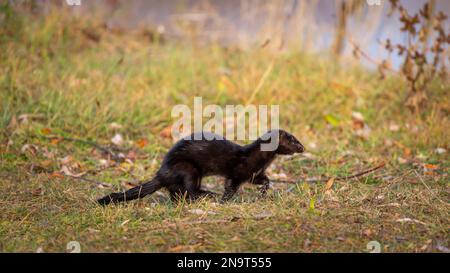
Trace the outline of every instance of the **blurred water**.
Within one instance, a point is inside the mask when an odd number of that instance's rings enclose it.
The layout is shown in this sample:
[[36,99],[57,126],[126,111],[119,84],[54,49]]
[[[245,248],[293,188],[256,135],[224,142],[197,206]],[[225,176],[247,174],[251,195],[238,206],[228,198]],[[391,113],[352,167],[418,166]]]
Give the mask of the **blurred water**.
[[[186,29],[196,31],[196,37],[203,41],[212,41],[227,45],[234,44],[244,47],[261,44],[272,36],[282,34],[284,40],[300,50],[309,51],[326,51],[330,49],[335,33],[337,1],[323,0],[287,0],[283,1],[239,0],[131,0],[127,1],[107,0],[100,0],[92,1],[82,0],[82,4],[78,13],[92,12],[101,10],[110,27],[131,28],[150,26],[164,30],[166,35],[176,37],[181,37],[186,33]],[[365,1],[363,11],[350,18],[348,26],[348,34],[362,49],[376,60],[380,60],[386,57],[387,53],[379,43],[389,38],[395,43],[405,41],[406,36],[399,31],[400,27],[398,16],[388,17],[389,3],[385,0],[380,0],[381,5],[370,5]],[[403,0],[402,3],[407,9],[410,14],[419,10],[427,0]],[[436,0],[436,11],[442,11],[450,15],[450,0]],[[349,56],[354,48],[346,42],[344,54]],[[400,65],[400,59],[393,54],[392,59],[394,69]],[[274,10],[279,10],[278,17],[270,13]],[[372,67],[372,64],[362,59],[364,64]],[[449,19],[445,27],[449,29]],[[267,30],[273,26],[272,32]]]

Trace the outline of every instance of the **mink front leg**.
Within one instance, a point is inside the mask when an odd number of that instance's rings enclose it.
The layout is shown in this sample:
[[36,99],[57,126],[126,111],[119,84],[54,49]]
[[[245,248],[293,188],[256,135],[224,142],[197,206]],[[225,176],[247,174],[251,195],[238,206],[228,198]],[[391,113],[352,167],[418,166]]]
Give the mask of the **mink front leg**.
[[267,192],[267,191],[270,187],[270,181],[268,177],[263,173],[254,178],[252,182],[252,184],[261,185],[261,187],[259,187],[260,193],[264,196]]
[[229,179],[228,178],[225,182],[225,190],[221,200],[222,203],[229,201],[235,194],[237,191],[239,187],[239,184],[233,182],[233,180]]

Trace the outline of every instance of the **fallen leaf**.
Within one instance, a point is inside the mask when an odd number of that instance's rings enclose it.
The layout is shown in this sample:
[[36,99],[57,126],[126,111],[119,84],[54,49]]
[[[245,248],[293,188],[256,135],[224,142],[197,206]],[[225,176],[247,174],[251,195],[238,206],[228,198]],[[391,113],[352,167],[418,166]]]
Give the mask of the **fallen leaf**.
[[122,135],[117,133],[112,139],[111,137],[111,142],[116,145],[118,146],[122,145],[124,141],[123,142],[123,138]]
[[124,181],[126,182],[123,182],[122,181],[121,186],[128,190],[137,186],[138,185],[128,182]]
[[359,112],[352,112],[351,117],[352,117],[353,127],[356,129],[361,129],[365,127],[364,119],[363,115]]
[[409,158],[411,155],[412,154],[411,149],[405,147],[403,150],[403,155],[405,158]]
[[276,179],[287,179],[287,175],[284,173],[272,173],[271,176]]
[[96,229],[91,228],[87,228],[88,232],[91,233],[98,233],[101,231]]
[[113,122],[109,124],[109,128],[115,130],[123,128],[124,127],[120,124],[115,122]]
[[426,251],[429,247],[432,242],[432,240],[430,239],[426,241],[424,245],[419,249],[422,251]]
[[165,127],[160,133],[161,136],[165,138],[171,138],[172,134],[172,125],[168,125],[170,126]]
[[73,157],[71,155],[67,155],[66,157],[59,159],[60,163],[64,165],[66,165],[72,162],[73,161]]
[[315,207],[315,197],[313,197],[310,199],[309,206],[309,211],[314,211]]
[[398,160],[399,164],[404,164],[408,163],[408,160],[401,157],[399,157]]
[[16,116],[14,115],[13,115],[7,127],[9,129],[10,129],[14,130],[17,126],[18,123],[17,122]]
[[20,114],[18,118],[19,122],[25,124],[29,122],[29,121],[35,119],[33,120],[41,119],[45,118],[45,115],[41,114]]
[[300,155],[308,159],[315,159],[317,158],[314,154],[307,152],[305,152]]
[[141,139],[136,142],[136,145],[140,148],[142,149],[143,148],[149,143],[148,140],[149,139],[144,139],[146,138],[142,139]]
[[254,215],[254,219],[260,220],[261,219],[268,218],[272,216],[272,213],[268,211],[265,211]]
[[326,192],[330,191],[334,183],[335,179],[334,177],[333,177],[329,179],[326,184],[325,188],[325,192]]
[[134,150],[130,150],[125,157],[128,160],[126,161],[130,161],[132,162],[136,160],[137,156],[136,152]]
[[374,198],[377,200],[383,200],[384,199],[384,195],[380,194],[381,195],[378,195]]
[[393,132],[395,132],[399,131],[400,127],[400,126],[394,123],[391,123],[389,126],[389,130]]
[[123,172],[129,172],[134,168],[133,164],[127,161],[126,162],[122,162],[119,166],[119,167],[117,168]]
[[367,237],[369,237],[374,233],[373,230],[369,229],[364,229],[366,230],[363,230],[362,234]]
[[428,157],[427,156],[421,153],[420,153],[415,157],[420,160],[424,160]]
[[189,212],[193,214],[200,215],[208,214],[212,215],[216,215],[216,213],[211,211],[206,211],[199,209],[192,209],[187,212]]
[[53,178],[63,178],[64,177],[61,173],[57,172],[53,172],[50,176]]
[[62,138],[54,138],[50,140],[50,143],[54,145],[55,145],[62,141]]
[[21,147],[21,153],[26,153],[28,152],[32,154],[33,155],[35,155],[38,149],[38,147],[32,144],[26,144]]
[[77,174],[73,173],[68,167],[64,165],[61,169],[60,172],[68,176],[79,177],[80,177],[86,174],[86,172],[82,172]]
[[393,146],[394,142],[390,139],[385,139],[384,141],[384,145],[387,147],[389,147]]
[[435,170],[439,169],[439,166],[438,165],[430,164],[424,164],[424,169],[427,170]]
[[309,240],[308,238],[304,240],[303,245],[304,248],[308,248],[311,244],[312,243],[311,240]]
[[236,235],[237,236],[235,236],[230,240],[233,241],[238,241],[242,239],[240,237]]
[[51,134],[52,130],[49,128],[43,128],[42,127],[41,132],[43,135],[47,135]]
[[314,149],[318,148],[317,147],[317,144],[315,142],[311,142],[307,144],[309,148]]
[[339,126],[340,121],[339,120],[337,117],[331,114],[328,114],[324,116],[325,120],[331,125],[335,127]]
[[36,196],[40,196],[43,195],[44,191],[42,188],[38,188],[32,191],[32,195]]
[[436,247],[436,249],[444,253],[450,253],[450,249],[448,247],[438,244]]
[[42,166],[38,165],[32,164],[30,168],[30,172],[35,173],[46,173],[51,172],[48,169]]
[[362,128],[357,129],[355,132],[356,135],[363,138],[367,138],[369,137],[372,130],[371,129],[367,124],[364,124],[362,127]]

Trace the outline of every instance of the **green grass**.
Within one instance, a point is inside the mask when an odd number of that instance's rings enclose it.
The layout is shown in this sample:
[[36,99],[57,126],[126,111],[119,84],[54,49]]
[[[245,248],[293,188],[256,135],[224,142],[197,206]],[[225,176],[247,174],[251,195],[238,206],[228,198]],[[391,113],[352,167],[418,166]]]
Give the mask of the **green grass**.
[[[382,81],[377,75],[358,67],[340,66],[318,56],[305,55],[294,51],[276,54],[261,48],[246,51],[214,45],[198,47],[180,42],[150,43],[138,32],[118,35],[105,31],[94,22],[81,21],[56,13],[46,18],[14,17],[1,21],[0,36],[0,199],[0,251],[5,252],[65,252],[68,241],[79,241],[83,252],[175,252],[184,251],[207,252],[217,251],[296,252],[364,252],[369,241],[378,240],[386,252],[434,252],[449,246],[449,214],[448,153],[438,154],[436,148],[448,149],[449,111],[448,83],[436,82],[431,86],[427,109],[418,115],[411,114],[403,105],[406,90],[403,82],[394,76]],[[218,204],[216,200],[204,200],[194,203],[172,204],[164,192],[136,202],[103,208],[96,205],[95,199],[114,190],[122,189],[125,182],[135,182],[152,177],[172,142],[160,133],[171,124],[170,110],[180,102],[192,106],[194,96],[203,96],[203,104],[246,104],[260,83],[262,84],[251,104],[280,104],[281,127],[294,133],[306,146],[310,156],[298,156],[288,160],[278,159],[271,170],[271,176],[282,173],[299,184],[293,186],[275,182],[266,199],[259,197],[254,187],[245,185],[237,198],[227,204]],[[132,149],[136,156],[132,162],[109,168],[85,177],[112,184],[111,188],[100,188],[94,183],[56,175],[65,164],[77,172],[99,169],[102,156],[89,146],[71,142],[52,143],[47,137],[55,135],[88,139],[107,145],[117,131],[127,140],[125,148]],[[344,176],[376,164],[384,160],[388,165],[380,171],[356,180],[335,182],[331,190],[325,194],[325,185],[302,183],[305,178],[321,175]],[[371,131],[367,139],[356,136],[351,117],[352,110],[362,113]],[[206,183],[215,191],[221,191],[221,179],[209,178]],[[98,43],[82,34],[87,30],[95,32],[102,37]],[[142,147],[135,145],[141,139],[148,139],[148,144]],[[391,122],[400,126],[398,131],[388,129]],[[121,124],[122,129],[110,129],[113,122]],[[272,64],[273,68],[261,83],[262,76]],[[69,164],[60,160],[69,155],[73,157]],[[425,169],[425,164],[437,165],[436,169]],[[230,69],[231,75],[221,74],[223,68]],[[34,145],[37,149],[24,149],[25,144]],[[398,222],[406,217],[418,221]],[[28,114],[27,123],[18,117]],[[203,210],[203,214],[192,213],[196,209]]]

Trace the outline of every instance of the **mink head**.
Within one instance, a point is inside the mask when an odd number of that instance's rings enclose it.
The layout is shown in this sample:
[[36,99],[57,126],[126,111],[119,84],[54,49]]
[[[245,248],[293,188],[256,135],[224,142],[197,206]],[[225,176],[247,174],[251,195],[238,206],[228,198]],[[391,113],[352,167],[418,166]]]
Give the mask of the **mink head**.
[[303,153],[304,151],[304,147],[296,137],[289,133],[283,130],[279,129],[280,130],[274,130],[267,133],[263,138],[268,140],[262,142],[268,143],[266,142],[272,142],[271,138],[274,136],[278,136],[278,145],[275,151],[278,154],[287,155],[291,155],[295,153]]
[[296,153],[303,153],[304,151],[304,147],[296,137],[289,133],[283,130],[278,130],[279,134],[279,143],[276,152],[278,154],[290,155]]

